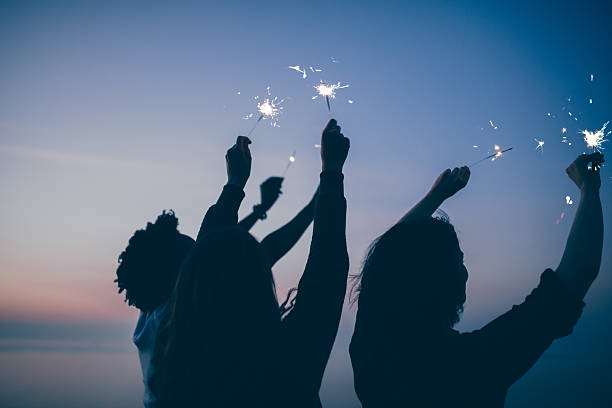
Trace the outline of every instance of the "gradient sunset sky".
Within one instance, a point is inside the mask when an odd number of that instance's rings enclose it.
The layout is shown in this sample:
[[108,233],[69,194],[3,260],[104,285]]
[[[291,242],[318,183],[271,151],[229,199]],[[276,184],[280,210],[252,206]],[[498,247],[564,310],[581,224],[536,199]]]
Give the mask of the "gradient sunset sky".
[[[313,147],[330,115],[322,100],[312,100],[318,80],[348,83],[331,103],[332,112],[352,144],[344,175],[348,210],[347,235],[352,273],[357,273],[367,245],[394,222],[425,193],[437,175],[445,168],[473,163],[497,145],[515,148],[500,160],[475,166],[468,188],[443,206],[457,229],[469,272],[468,299],[459,330],[476,329],[524,298],[538,282],[541,271],[559,262],[579,198],[577,190],[563,170],[586,147],[578,130],[599,128],[612,117],[612,6],[603,2],[504,2],[360,2],[129,2],[66,2],[0,1],[0,321],[60,323],[134,323],[138,312],[124,304],[113,282],[117,259],[132,233],[166,209],[175,209],[181,232],[195,236],[205,210],[215,201],[225,181],[224,151],[254,124],[241,118],[255,109],[254,95],[265,95],[267,85],[273,94],[287,99],[276,129],[262,121],[252,135],[253,169],[241,215],[259,201],[259,182],[284,170],[290,153],[295,150],[297,160],[288,171],[279,202],[252,231],[259,239],[284,223],[308,202],[318,183],[319,151]],[[560,406],[575,394],[604,392],[605,384],[612,384],[609,317],[612,313],[612,170],[603,167],[601,191],[605,217],[605,244],[600,276],[587,297],[584,315],[571,337],[557,342],[549,354],[563,356],[535,366],[532,381],[518,384],[524,393],[508,397],[517,404],[532,389],[555,391],[559,383],[572,382],[586,370],[598,379],[575,390],[560,391]],[[347,307],[322,394],[330,406],[343,406],[337,388],[353,381],[346,349],[357,307]],[[280,299],[296,284],[306,260],[311,230],[274,270]],[[312,66],[323,70],[304,79],[289,65]],[[572,145],[562,142],[562,127]],[[534,138],[545,142],[541,152]]]

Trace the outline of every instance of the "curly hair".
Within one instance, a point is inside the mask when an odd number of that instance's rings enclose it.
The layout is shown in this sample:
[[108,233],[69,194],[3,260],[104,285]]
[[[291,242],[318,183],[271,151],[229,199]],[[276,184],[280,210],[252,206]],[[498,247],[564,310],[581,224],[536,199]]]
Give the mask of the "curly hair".
[[119,265],[116,272],[117,276],[114,282],[118,283],[118,293],[125,291],[125,300],[130,306],[132,305],[145,312],[151,311],[160,305],[168,299],[174,287],[180,266],[189,250],[193,247],[194,241],[189,237],[178,232],[178,220],[173,211],[169,210],[159,215],[154,223],[148,223],[145,229],[137,230],[130,239],[126,248],[120,255],[118,259]]

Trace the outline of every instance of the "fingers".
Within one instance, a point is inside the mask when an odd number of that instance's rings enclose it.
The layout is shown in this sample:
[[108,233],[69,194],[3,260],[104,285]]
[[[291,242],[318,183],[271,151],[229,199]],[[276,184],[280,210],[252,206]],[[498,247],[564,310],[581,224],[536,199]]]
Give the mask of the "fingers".
[[334,118],[330,119],[323,132],[326,132],[337,126],[337,122]]

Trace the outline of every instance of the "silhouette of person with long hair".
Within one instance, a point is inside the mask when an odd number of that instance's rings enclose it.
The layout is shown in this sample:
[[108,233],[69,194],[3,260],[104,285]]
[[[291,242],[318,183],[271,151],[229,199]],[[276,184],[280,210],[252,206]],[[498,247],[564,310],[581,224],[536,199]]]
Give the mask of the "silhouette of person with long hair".
[[542,274],[539,285],[522,303],[478,330],[462,334],[451,328],[458,322],[466,297],[465,292],[468,275],[454,227],[446,221],[431,217],[441,203],[467,185],[470,173],[467,167],[444,171],[435,182],[429,193],[394,226],[374,241],[366,257],[357,287],[358,310],[355,328],[350,347],[356,391],[364,407],[503,407],[508,388],[527,372],[554,340],[569,335],[582,312],[584,304],[582,300],[599,271],[603,239],[602,209],[599,194],[600,181],[599,166],[604,160],[600,153],[579,156],[567,169],[567,173],[580,189],[581,199],[562,259],[556,271],[549,269]]
[[[127,247],[120,255],[116,281],[119,288],[119,293],[125,291],[125,301],[136,307],[141,311],[134,333],[133,340],[138,349],[145,389],[144,396],[144,405],[149,407],[154,405],[154,398],[148,387],[148,379],[152,376],[151,361],[154,343],[158,327],[166,308],[167,302],[174,287],[180,266],[187,255],[194,247],[195,241],[190,237],[177,231],[178,220],[172,211],[163,211],[154,223],[148,223],[145,229],[137,230],[130,239]],[[270,268],[291,249],[309,226],[314,216],[314,198],[287,224],[266,236],[262,241],[262,249]],[[270,177],[260,185],[261,202],[253,207],[253,212],[237,224],[246,231],[250,230],[257,221],[265,219],[267,212],[280,196],[283,177]]]
[[194,406],[217,407],[267,407],[290,406],[321,407],[318,392],[337,331],[346,289],[348,270],[348,257],[345,238],[346,204],[344,197],[342,168],[348,153],[349,143],[332,118],[323,132],[321,146],[322,169],[318,193],[315,202],[313,234],[307,264],[299,283],[295,299],[291,308],[280,307],[276,298],[273,277],[261,244],[241,228],[236,227],[238,209],[244,195],[243,190],[250,174],[251,158],[247,137],[241,137],[226,155],[228,180],[216,204],[211,207],[204,218],[194,249],[183,264],[166,314],[158,331],[153,358],[154,372],[149,384],[159,407]]

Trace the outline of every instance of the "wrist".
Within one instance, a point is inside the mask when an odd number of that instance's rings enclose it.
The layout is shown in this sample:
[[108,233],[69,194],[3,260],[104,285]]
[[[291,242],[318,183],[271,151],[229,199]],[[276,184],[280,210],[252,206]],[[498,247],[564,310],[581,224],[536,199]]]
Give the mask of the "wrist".
[[267,218],[267,210],[262,204],[258,204],[253,206],[253,212],[259,220],[263,220]]
[[234,178],[229,178],[227,182],[228,185],[233,185],[241,189],[244,189],[247,180],[243,180]]
[[339,172],[341,173],[343,168],[343,164],[338,163],[334,164],[327,164],[323,163],[322,166],[322,172],[328,171],[329,172]]

